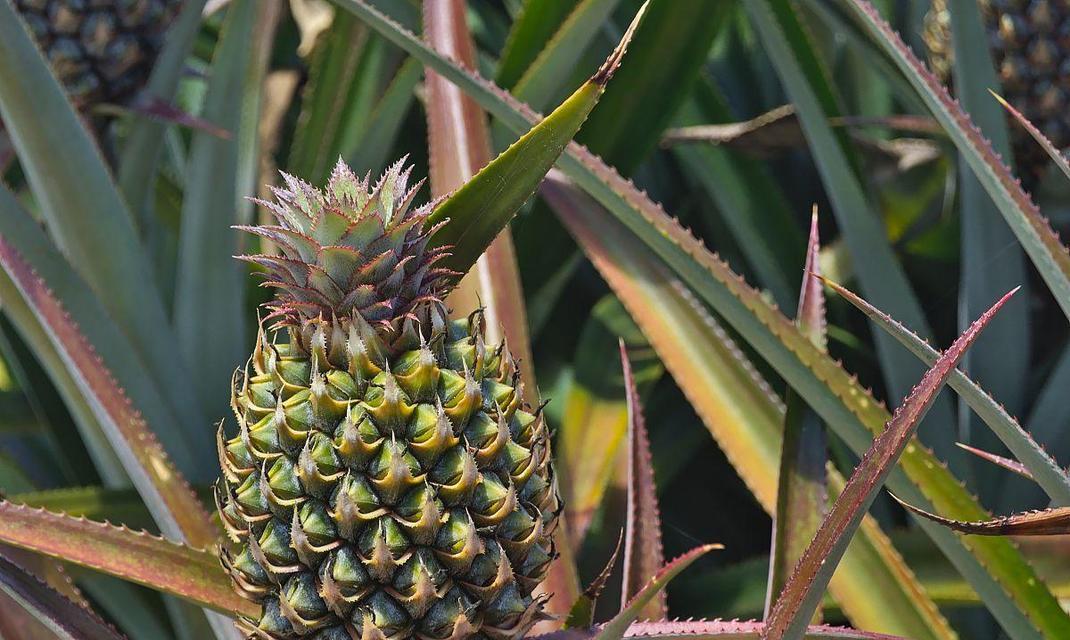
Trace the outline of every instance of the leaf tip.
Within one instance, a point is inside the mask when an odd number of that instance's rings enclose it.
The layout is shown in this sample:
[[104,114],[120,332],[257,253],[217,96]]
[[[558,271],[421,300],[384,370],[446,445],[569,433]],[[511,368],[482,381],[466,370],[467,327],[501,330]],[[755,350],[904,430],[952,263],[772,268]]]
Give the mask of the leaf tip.
[[604,88],[619,67],[630,43],[647,10],[650,0],[646,0],[637,12],[625,33],[616,47],[597,71],[590,79],[591,84]]

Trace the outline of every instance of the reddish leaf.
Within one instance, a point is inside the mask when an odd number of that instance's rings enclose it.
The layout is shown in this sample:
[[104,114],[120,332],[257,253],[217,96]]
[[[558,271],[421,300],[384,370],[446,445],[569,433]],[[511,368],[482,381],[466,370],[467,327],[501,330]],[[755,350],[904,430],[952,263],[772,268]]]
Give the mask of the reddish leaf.
[[[714,639],[721,638],[728,640],[758,640],[765,628],[764,623],[758,621],[718,620],[662,620],[650,622],[637,622],[628,627],[623,637],[628,638],[672,639],[691,638],[698,640],[704,638]],[[824,625],[813,625],[806,630],[805,638],[809,640],[906,640],[898,636]],[[597,630],[583,631],[571,630],[545,635],[536,636],[530,640],[585,640],[595,637]]]
[[[650,576],[654,575],[664,563],[664,556],[661,535],[661,524],[651,459],[649,440],[625,343],[621,338],[619,345],[625,383],[628,412],[628,470],[626,531],[624,547],[624,570],[621,603],[622,609],[637,595]],[[648,619],[658,619],[667,616],[666,594],[661,590],[639,614]]]
[[604,625],[595,637],[599,640],[620,640],[624,635],[628,627],[633,624],[640,614],[654,598],[660,592],[665,588],[672,579],[698,559],[710,551],[724,548],[718,544],[707,544],[695,548],[665,565],[657,572],[625,607],[611,620]]
[[1023,512],[982,521],[960,521],[942,517],[910,504],[891,494],[893,498],[913,513],[963,533],[977,535],[1000,536],[1008,535],[1035,536],[1063,535],[1070,534],[1070,507],[1063,507]]
[[156,96],[145,94],[140,96],[128,106],[117,106],[107,105],[97,108],[97,110],[121,112],[128,111],[166,123],[178,125],[192,130],[204,132],[221,139],[228,140],[234,136],[231,132],[205,119],[193,115]]
[[0,501],[0,542],[57,558],[181,597],[232,616],[238,614],[256,616],[259,610],[258,606],[238,596],[214,554],[140,532],[15,504]]
[[1034,477],[1025,465],[1015,460],[979,449],[963,443],[955,443],[961,448],[976,456],[1019,475],[1030,480],[1034,480]]
[[[786,394],[786,410],[784,418],[784,436],[780,457],[776,509],[774,514],[765,613],[767,617],[773,603],[782,591],[791,572],[818,530],[828,509],[827,465],[827,449],[824,426],[796,392],[789,388]],[[812,212],[810,232],[795,323],[803,334],[823,352],[827,346],[824,291],[819,276],[819,259],[820,245],[816,204]],[[814,622],[820,622],[820,613],[816,613]]]
[[799,636],[813,615],[831,576],[856,528],[908,443],[915,433],[922,418],[965,352],[1006,301],[1016,292],[1017,288],[1004,296],[970,326],[940,357],[896,411],[882,433],[878,435],[854,471],[840,496],[833,505],[814,539],[798,563],[771,612],[764,638],[771,640]]
[[996,99],[1035,140],[1047,153],[1063,173],[1070,179],[1070,163],[1061,151],[1030,121],[1021,113],[1010,104],[1001,96],[990,89],[989,91]]
[[615,548],[608,562],[598,576],[594,579],[577,599],[571,608],[565,623],[565,629],[586,629],[593,626],[594,610],[598,599],[611,575],[624,541],[624,533],[622,529]]

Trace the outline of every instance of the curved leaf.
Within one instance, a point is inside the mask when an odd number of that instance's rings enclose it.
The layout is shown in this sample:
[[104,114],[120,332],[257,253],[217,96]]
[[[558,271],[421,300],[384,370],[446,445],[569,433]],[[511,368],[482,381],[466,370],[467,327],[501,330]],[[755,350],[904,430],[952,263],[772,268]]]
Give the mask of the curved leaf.
[[[626,638],[668,640],[761,640],[765,625],[757,621],[696,620],[678,621],[637,622],[628,627]],[[897,636],[823,625],[809,627],[804,637],[808,640],[906,640]],[[564,631],[556,633],[536,636],[530,640],[584,640],[595,637],[595,632]]]
[[718,544],[707,544],[695,548],[663,566],[611,621],[607,622],[594,637],[598,640],[621,640],[626,633],[628,628],[667,585],[675,577],[699,558],[712,550],[724,548]]
[[238,614],[256,616],[259,610],[257,605],[240,597],[234,590],[216,555],[141,532],[135,532],[128,529],[0,501],[0,541],[118,577],[160,591],[172,594],[231,616]]
[[[595,74],[560,105],[436,208],[429,219],[429,224],[451,220],[431,238],[436,244],[453,246],[452,254],[442,265],[464,273],[502,228],[534,191],[545,174],[564,150],[604,91],[605,87],[623,59],[628,44],[641,21],[646,8],[644,3],[618,45]],[[343,5],[352,4],[342,0]]]

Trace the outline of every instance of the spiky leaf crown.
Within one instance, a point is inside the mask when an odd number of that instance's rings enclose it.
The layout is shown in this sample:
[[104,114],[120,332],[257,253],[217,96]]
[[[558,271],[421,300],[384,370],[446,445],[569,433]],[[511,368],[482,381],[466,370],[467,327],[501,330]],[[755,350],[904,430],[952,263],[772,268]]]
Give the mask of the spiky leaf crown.
[[279,247],[280,255],[246,255],[242,259],[265,267],[267,278],[264,285],[278,289],[276,299],[266,306],[272,311],[268,318],[281,320],[281,324],[299,328],[319,319],[336,320],[344,324],[355,318],[374,329],[391,344],[406,319],[415,317],[415,308],[422,302],[438,302],[447,294],[451,271],[433,266],[449,251],[444,247],[429,247],[429,240],[435,229],[426,225],[435,203],[411,206],[423,180],[410,188],[408,184],[411,167],[406,167],[404,158],[390,167],[373,187],[368,176],[360,180],[341,159],[334,168],[326,188],[322,190],[283,172],[286,188],[271,188],[276,201],[254,200],[272,213],[278,224],[239,228],[272,241]]

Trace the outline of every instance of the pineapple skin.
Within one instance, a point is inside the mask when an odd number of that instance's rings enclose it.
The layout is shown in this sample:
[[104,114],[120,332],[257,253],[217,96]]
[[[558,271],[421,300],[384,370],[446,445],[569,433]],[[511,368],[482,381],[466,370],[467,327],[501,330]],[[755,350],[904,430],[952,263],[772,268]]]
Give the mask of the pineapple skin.
[[[1070,0],[978,0],[988,37],[988,44],[1004,98],[1040,129],[1064,154],[1070,147],[1070,70]],[[926,19],[923,38],[929,51],[930,63],[934,72],[947,84],[951,84],[953,57],[949,14],[946,0],[934,0]],[[1014,156],[1022,178],[1031,184],[1038,180],[1048,163],[1047,155],[1020,126],[1012,123],[1010,129]]]
[[[282,257],[250,256],[250,261],[279,266],[266,283],[282,291],[271,310],[284,323],[289,340],[277,343],[262,330],[249,364],[234,377],[232,402],[238,433],[228,439],[220,426],[218,448],[223,475],[216,490],[219,511],[230,540],[221,550],[221,560],[240,594],[263,605],[259,620],[242,620],[242,628],[256,638],[337,640],[520,638],[543,616],[544,598],[535,592],[555,554],[552,539],[560,508],[552,466],[548,431],[540,412],[522,407],[520,374],[505,345],[486,344],[482,312],[451,321],[442,300],[447,290],[430,265],[442,253],[425,250],[430,231],[422,228],[430,207],[405,211],[414,191],[396,164],[372,190],[339,164],[325,195],[291,178],[272,209],[285,225],[250,230],[280,239]],[[367,297],[353,309],[337,302],[355,299],[337,291],[330,316],[321,309],[325,284],[307,264],[332,264],[326,257],[340,246],[358,247],[364,263],[348,286],[360,291],[368,280],[385,279],[400,284],[387,305]],[[320,250],[301,266],[290,263],[300,241],[281,232],[286,226]],[[392,251],[392,269],[370,269]],[[373,214],[383,225],[369,234],[366,228]]]
[[124,104],[131,100],[145,84],[161,47],[166,30],[181,7],[181,0],[13,0],[15,8],[21,15],[78,110],[87,110],[100,103]]

